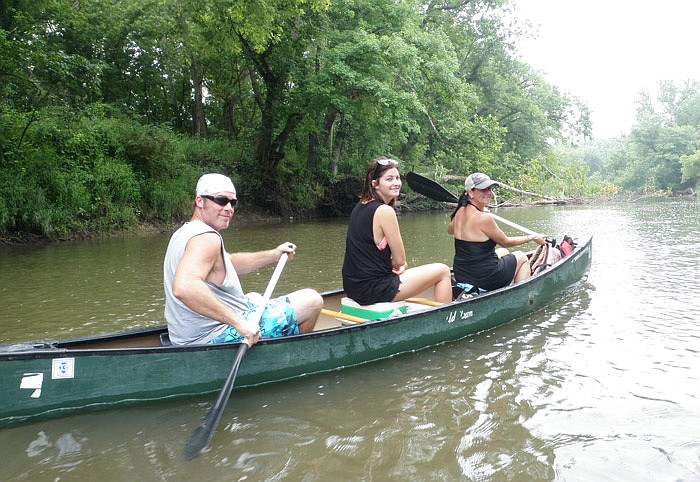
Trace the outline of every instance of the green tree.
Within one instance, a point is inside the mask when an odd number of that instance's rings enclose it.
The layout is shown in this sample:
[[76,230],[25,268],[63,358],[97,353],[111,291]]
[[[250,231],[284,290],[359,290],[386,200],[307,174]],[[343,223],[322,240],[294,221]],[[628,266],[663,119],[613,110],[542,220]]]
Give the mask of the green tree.
[[[151,219],[177,214],[196,173],[209,168],[233,173],[240,188],[275,211],[311,210],[335,175],[360,174],[370,157],[382,154],[400,157],[407,169],[461,174],[478,169],[512,182],[536,181],[554,189],[558,179],[575,179],[579,164],[563,165],[547,154],[552,143],[587,137],[589,126],[587,108],[548,83],[515,55],[512,40],[522,32],[509,22],[508,0],[274,0],[263,2],[231,0],[132,0],[76,2],[71,0],[12,1],[0,3],[0,125],[3,177],[20,179],[27,190],[3,190],[0,208],[0,230],[11,225],[47,232],[98,225],[99,218],[122,224],[133,222],[138,215]],[[668,92],[669,116],[683,129],[663,137],[665,146],[681,146],[688,127],[698,116],[693,84]],[[17,208],[19,192],[43,192],[47,206],[57,206],[42,219],[27,220]],[[658,179],[671,179],[681,171],[657,171]],[[626,173],[627,164],[595,172]],[[642,153],[638,142],[625,153]],[[51,177],[34,175],[38,165]],[[74,197],[60,194],[62,188],[70,189]]]
[[680,160],[682,167],[682,182],[697,186],[697,184],[700,179],[700,150],[696,150],[693,154],[685,156],[681,156]]
[[[389,1],[369,2],[357,2],[349,8],[331,9],[324,21],[329,26],[324,37],[319,36],[315,51],[317,62],[307,90],[309,101],[319,110],[318,121],[312,137],[317,144],[311,153],[324,152],[331,157],[331,170],[336,171],[341,147],[351,166],[365,166],[369,157],[382,153],[392,154],[412,163],[452,162],[464,156],[465,151],[476,156],[478,150],[484,151],[484,134],[478,130],[490,124],[484,120],[474,121],[478,99],[468,84],[454,74],[457,66],[455,53],[448,39],[439,32],[426,32],[420,28],[419,17],[408,5]],[[489,140],[498,141],[498,136],[491,136]]]
[[661,190],[670,190],[682,188],[683,182],[681,156],[691,156],[697,148],[699,138],[698,124],[691,124],[700,118],[698,98],[700,94],[699,84],[695,82],[687,82],[682,88],[671,82],[660,82],[658,89],[658,94],[655,103],[648,92],[641,92],[637,105],[637,120],[628,138],[632,156],[630,162],[625,166],[623,186],[630,190],[639,190],[651,187]]

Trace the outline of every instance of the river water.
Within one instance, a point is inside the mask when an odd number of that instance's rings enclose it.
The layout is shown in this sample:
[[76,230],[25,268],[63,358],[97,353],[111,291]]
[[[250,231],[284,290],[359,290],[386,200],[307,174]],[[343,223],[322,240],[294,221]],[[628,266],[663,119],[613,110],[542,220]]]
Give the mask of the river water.
[[[188,463],[182,459],[183,444],[211,403],[212,396],[67,417],[0,430],[0,480],[63,481],[88,480],[337,481],[501,481],[700,480],[700,289],[696,280],[700,263],[700,219],[697,200],[500,210],[497,214],[536,231],[552,235],[594,236],[593,266],[584,285],[545,309],[493,330],[456,342],[354,368],[258,388],[234,391],[207,453]],[[0,343],[84,335],[163,323],[162,260],[168,234],[31,247],[1,247],[0,257]],[[289,239],[299,245],[297,258],[285,266],[276,293],[307,286],[323,291],[339,287],[346,220],[320,221],[230,228],[225,235],[228,250],[252,250],[271,247]],[[436,261],[452,262],[452,242],[445,230],[449,218],[445,212],[404,215],[400,220],[410,265]],[[272,266],[242,278],[246,290],[264,290],[272,271]]]

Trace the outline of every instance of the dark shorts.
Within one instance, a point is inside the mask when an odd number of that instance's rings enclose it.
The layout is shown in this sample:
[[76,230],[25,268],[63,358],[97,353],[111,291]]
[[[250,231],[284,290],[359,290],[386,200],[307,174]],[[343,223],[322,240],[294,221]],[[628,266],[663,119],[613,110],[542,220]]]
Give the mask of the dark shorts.
[[344,279],[344,288],[348,297],[352,299],[360,305],[368,305],[383,302],[392,302],[399,291],[400,285],[400,279],[398,275],[393,274],[384,278],[372,280],[367,280],[357,283],[351,283]]
[[[280,337],[299,334],[296,315],[291,304],[286,296],[282,296],[271,300],[266,305],[259,322],[260,330],[260,338]],[[233,326],[227,326],[223,332],[209,342],[213,344],[235,342],[240,342],[244,338],[237,332]],[[256,307],[249,298],[248,303],[249,309],[240,315],[247,320],[256,313]]]
[[488,280],[479,285],[482,288],[489,290],[494,290],[511,284],[515,275],[515,270],[517,266],[517,258],[511,253],[499,258],[498,270],[491,275]]
[[[485,290],[494,290],[509,285],[512,281],[514,277],[517,264],[517,259],[512,253],[499,257],[497,268],[484,276],[478,277],[474,276],[470,273],[460,269],[460,267],[455,265],[454,274],[457,282],[467,283]],[[480,272],[479,268],[470,267],[472,271]]]
[[400,291],[400,277],[395,275],[391,279],[383,291],[378,293],[377,299],[370,304],[385,302],[392,302],[397,293]]

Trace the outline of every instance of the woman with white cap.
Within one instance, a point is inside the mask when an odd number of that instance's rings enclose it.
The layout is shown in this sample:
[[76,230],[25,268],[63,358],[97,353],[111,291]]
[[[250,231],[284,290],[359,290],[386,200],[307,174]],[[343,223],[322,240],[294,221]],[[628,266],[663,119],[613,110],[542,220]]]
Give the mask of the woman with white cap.
[[499,257],[496,252],[496,244],[506,248],[522,245],[532,241],[542,245],[545,241],[543,236],[537,234],[525,236],[509,237],[498,227],[493,217],[484,211],[492,196],[492,188],[498,186],[498,182],[491,180],[486,174],[476,172],[467,177],[465,181],[465,190],[459,200],[458,206],[447,229],[449,234],[453,234],[455,239],[455,254],[453,264],[454,277],[458,283],[466,283],[484,290],[494,290],[528,278],[531,274],[527,256],[520,250]]
[[303,289],[269,301],[259,321],[247,318],[255,318],[256,305],[263,297],[252,294],[244,295],[238,276],[279,260],[285,252],[292,259],[296,248],[294,244],[286,242],[273,249],[248,253],[227,253],[220,231],[228,227],[237,203],[236,190],[230,178],[221,174],[211,173],[202,176],[197,183],[192,218],[173,234],[169,243],[164,262],[165,315],[171,340],[174,344],[213,343],[244,341],[251,347],[261,337],[283,336],[312,331],[323,305],[322,297],[315,290]]

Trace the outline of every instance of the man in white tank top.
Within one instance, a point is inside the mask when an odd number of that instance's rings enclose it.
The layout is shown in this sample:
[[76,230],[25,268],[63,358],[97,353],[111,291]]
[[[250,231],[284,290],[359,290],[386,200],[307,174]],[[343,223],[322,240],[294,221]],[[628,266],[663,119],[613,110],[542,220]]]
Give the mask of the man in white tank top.
[[244,295],[238,276],[279,260],[283,253],[288,253],[289,259],[294,256],[296,245],[286,242],[273,249],[250,253],[227,253],[220,232],[229,226],[237,201],[235,188],[230,178],[221,174],[211,173],[202,176],[197,184],[192,218],[174,233],[169,243],[164,262],[165,313],[171,342],[175,344],[214,343],[244,340],[251,347],[262,336],[281,336],[312,331],[323,305],[322,297],[313,289],[302,289],[270,301],[263,312],[260,322],[248,319],[262,298],[256,294]]

